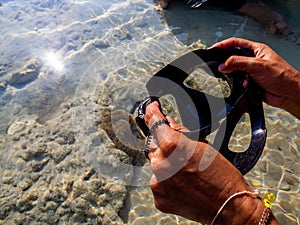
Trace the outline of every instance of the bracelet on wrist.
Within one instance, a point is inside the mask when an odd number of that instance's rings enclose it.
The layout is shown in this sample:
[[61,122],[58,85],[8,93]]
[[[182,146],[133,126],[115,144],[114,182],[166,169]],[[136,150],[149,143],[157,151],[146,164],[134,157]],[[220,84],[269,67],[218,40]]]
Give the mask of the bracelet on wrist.
[[[275,200],[275,195],[272,193],[267,193],[264,198],[263,200],[265,208],[263,211],[262,215],[258,224],[259,225],[267,225],[270,221],[271,211],[270,207],[271,205]],[[238,192],[230,196],[223,204],[220,208],[215,216],[212,221],[210,225],[213,225],[220,214],[229,201],[238,196],[243,195],[248,195],[254,198],[257,198],[259,194],[259,192],[256,188],[253,192],[245,190],[245,191]]]
[[263,200],[265,207],[264,211],[263,212],[262,216],[259,222],[259,225],[265,225],[269,224],[270,220],[271,211],[270,207],[273,202],[274,202],[276,198],[274,194],[272,193],[267,193],[264,198]]

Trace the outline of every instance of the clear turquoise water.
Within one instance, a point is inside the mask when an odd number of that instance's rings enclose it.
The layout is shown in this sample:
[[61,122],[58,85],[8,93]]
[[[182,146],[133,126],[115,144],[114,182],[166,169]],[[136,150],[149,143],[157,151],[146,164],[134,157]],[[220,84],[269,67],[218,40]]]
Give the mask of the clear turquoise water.
[[[187,51],[187,46],[195,42],[204,46],[209,46],[219,40],[232,36],[237,36],[264,42],[271,46],[291,64],[299,70],[300,40],[293,40],[264,33],[260,25],[248,18],[233,13],[216,10],[191,10],[179,4],[166,11],[162,11],[151,1],[106,1],[89,1],[33,0],[29,1],[1,1],[0,14],[0,144],[0,224],[7,224],[184,224],[193,223],[183,219],[161,213],[154,208],[152,196],[147,184],[151,173],[137,151],[144,144],[127,132],[128,116],[133,104],[145,96],[145,83],[149,77],[167,63]],[[266,149],[260,161],[247,177],[252,186],[259,188],[263,193],[271,190],[277,194],[277,201],[274,206],[274,212],[282,224],[300,224],[299,186],[300,156],[299,152],[300,140],[299,121],[283,111],[265,106],[268,135]],[[300,29],[300,1],[279,1],[266,1],[283,15],[289,25],[298,33]],[[237,138],[237,143],[243,143],[243,134]],[[112,141],[115,135],[122,143]]]

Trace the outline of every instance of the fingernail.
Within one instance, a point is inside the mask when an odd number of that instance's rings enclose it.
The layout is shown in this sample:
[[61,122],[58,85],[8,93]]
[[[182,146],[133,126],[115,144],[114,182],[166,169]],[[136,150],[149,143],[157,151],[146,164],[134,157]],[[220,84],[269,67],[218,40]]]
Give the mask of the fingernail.
[[246,88],[248,87],[248,80],[245,79],[243,83],[243,87]]
[[223,63],[219,65],[218,70],[221,72],[225,71],[225,64]]
[[211,49],[215,47],[216,43],[214,44],[207,48],[207,49]]

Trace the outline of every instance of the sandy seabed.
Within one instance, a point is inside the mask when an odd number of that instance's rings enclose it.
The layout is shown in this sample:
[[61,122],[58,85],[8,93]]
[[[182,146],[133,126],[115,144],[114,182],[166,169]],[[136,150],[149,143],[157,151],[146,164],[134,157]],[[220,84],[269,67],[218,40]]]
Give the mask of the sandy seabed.
[[[163,214],[154,208],[151,191],[148,186],[151,171],[139,149],[143,148],[143,140],[137,139],[138,133],[134,128],[130,113],[135,103],[146,96],[145,84],[152,75],[166,64],[187,51],[187,46],[206,47],[217,41],[230,36],[237,36],[265,42],[273,47],[296,68],[300,70],[299,61],[300,52],[298,40],[288,40],[287,38],[267,35],[257,23],[243,16],[217,10],[197,11],[178,6],[169,11],[163,12],[152,1],[87,1],[34,0],[30,1],[2,1],[0,9],[1,22],[0,51],[0,189],[0,224],[196,224],[176,216]],[[267,145],[261,158],[253,170],[246,176],[252,186],[260,189],[263,194],[268,191],[276,192],[277,200],[272,208],[281,224],[300,224],[299,178],[300,166],[300,122],[284,111],[265,106],[265,113],[268,132]],[[285,1],[286,8],[279,8],[297,32],[300,19],[297,15],[300,4],[296,1]],[[241,148],[248,140],[244,130],[249,126],[246,120],[238,129],[233,145]],[[277,0],[273,7],[281,6]]]

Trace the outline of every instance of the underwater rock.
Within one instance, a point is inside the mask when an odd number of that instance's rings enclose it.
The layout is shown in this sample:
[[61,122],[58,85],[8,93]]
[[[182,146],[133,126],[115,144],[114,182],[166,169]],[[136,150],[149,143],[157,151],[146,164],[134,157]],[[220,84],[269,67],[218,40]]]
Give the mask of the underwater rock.
[[7,134],[12,136],[16,135],[17,136],[23,136],[29,133],[30,133],[30,129],[36,125],[36,122],[33,118],[32,120],[28,120],[16,121],[16,122],[11,124],[9,127],[7,131]]
[[[43,224],[61,224],[65,223],[76,224],[111,224],[113,221],[119,224],[124,224],[118,214],[118,212],[123,206],[127,193],[127,189],[124,185],[111,181],[100,175],[85,161],[86,157],[86,152],[81,151],[76,145],[74,133],[70,131],[66,125],[72,114],[72,110],[68,110],[58,117],[43,124],[33,119],[25,119],[12,123],[7,132],[9,139],[6,141],[10,149],[4,164],[1,164],[5,170],[0,180],[1,185],[0,190],[1,203],[0,208],[0,223],[7,224],[11,223],[24,224],[31,224],[35,221],[39,221]],[[130,163],[127,156],[124,153],[117,156],[122,162]],[[94,144],[96,147],[106,142],[101,141]],[[0,149],[8,149],[8,147],[3,145]],[[108,150],[106,154],[114,153]]]
[[5,82],[0,82],[0,92],[6,89],[7,86]]
[[0,64],[0,76],[3,76],[6,72],[7,74],[8,65],[4,64]]
[[59,145],[59,144],[54,143],[50,143],[49,146],[51,150],[51,157],[53,158],[54,162],[58,164],[59,163],[68,155],[72,152],[73,148],[69,146],[64,146],[62,149]]
[[8,84],[13,86],[17,87],[21,85],[25,85],[33,81],[38,78],[39,73],[41,66],[37,60],[32,60],[30,61],[19,71],[11,74],[7,81]]
[[109,48],[110,46],[108,42],[103,40],[95,40],[93,43],[93,44],[96,48],[103,49]]

